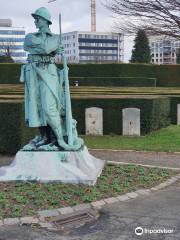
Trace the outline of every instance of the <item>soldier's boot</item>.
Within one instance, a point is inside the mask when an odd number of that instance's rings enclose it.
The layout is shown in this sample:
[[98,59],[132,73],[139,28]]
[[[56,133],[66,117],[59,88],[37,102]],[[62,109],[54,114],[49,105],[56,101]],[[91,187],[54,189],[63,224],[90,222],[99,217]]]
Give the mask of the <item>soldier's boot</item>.
[[50,127],[48,126],[41,126],[43,127],[39,127],[40,137],[39,142],[38,140],[35,144],[37,148],[43,145],[46,145],[50,143]]

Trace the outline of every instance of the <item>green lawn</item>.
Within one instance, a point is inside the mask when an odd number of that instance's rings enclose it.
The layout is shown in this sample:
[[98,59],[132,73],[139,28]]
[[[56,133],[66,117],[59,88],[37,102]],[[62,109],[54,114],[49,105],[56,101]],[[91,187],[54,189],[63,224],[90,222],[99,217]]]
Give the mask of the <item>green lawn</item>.
[[137,150],[158,151],[163,151],[170,152],[179,151],[180,153],[180,126],[174,125],[170,126],[157,131],[155,131],[147,135],[139,137],[128,137],[115,135],[109,136],[83,136],[84,139],[86,143],[89,148],[102,149],[107,149],[128,150]]
[[141,167],[130,164],[128,165],[106,165],[101,175],[98,179],[97,184],[94,186],[77,185],[58,183],[48,183],[22,182],[0,183],[0,219],[11,217],[18,217],[30,215],[36,215],[38,210],[51,209],[76,205],[82,203],[87,203],[105,198],[116,196],[140,189],[153,187],[171,177],[180,172],[171,170],[164,169]]

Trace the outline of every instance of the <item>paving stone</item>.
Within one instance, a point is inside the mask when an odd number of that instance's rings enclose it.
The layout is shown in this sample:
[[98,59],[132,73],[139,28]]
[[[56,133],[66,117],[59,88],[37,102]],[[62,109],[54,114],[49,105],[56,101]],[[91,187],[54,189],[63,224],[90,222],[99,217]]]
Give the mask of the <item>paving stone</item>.
[[128,225],[133,223],[134,221],[134,219],[132,218],[125,217],[121,217],[120,220],[125,223],[128,224]]
[[137,223],[143,225],[141,226],[148,225],[146,226],[151,226],[152,220],[153,222],[153,218],[147,217],[142,217],[138,219],[137,222]]
[[59,214],[59,213],[56,209],[54,210],[50,210],[38,211],[38,215],[40,216],[40,220],[43,220],[43,218],[52,217],[58,216]]
[[[177,220],[171,219],[159,219],[161,220],[156,220],[155,224],[153,225],[158,226],[160,226],[165,227],[169,229],[173,229],[175,232],[175,229],[171,226],[177,226],[178,224]],[[170,226],[172,227],[169,227]]]
[[169,235],[171,236],[166,236],[164,240],[179,240],[180,238],[180,236],[177,236],[177,237],[173,235]]
[[173,183],[175,182],[171,180],[169,180],[165,182],[166,186],[168,186],[172,184]]
[[171,235],[166,235],[165,240],[179,240],[180,238],[180,234],[169,234]]
[[91,205],[89,204],[80,204],[72,207],[74,211],[78,211],[85,210],[91,208]]
[[106,204],[105,201],[101,200],[100,201],[92,202],[91,205],[96,208],[100,208],[102,206]]
[[157,189],[159,188],[153,187],[149,190],[155,191],[159,190]]
[[4,225],[16,225],[20,223],[20,219],[18,218],[7,218],[5,219],[4,220]]
[[112,197],[110,198],[104,199],[104,202],[108,204],[110,204],[114,203],[118,201],[118,199],[114,197]]
[[39,218],[40,223],[41,222],[46,222],[46,218],[41,216]]
[[170,179],[170,180],[175,182],[175,180],[176,182],[178,178],[175,176]]
[[135,198],[139,195],[138,194],[134,192],[129,192],[131,193],[127,193],[126,195],[131,198]]
[[177,181],[177,178],[176,180],[172,179],[170,179],[164,183],[167,185],[167,186],[172,184],[173,183]]
[[164,183],[162,183],[157,186],[156,187],[158,190],[164,188],[168,186]]
[[56,209],[61,213],[59,214],[64,214],[62,215],[73,213],[74,211],[72,207],[65,207],[63,208]]
[[51,228],[49,229],[54,228],[53,224],[46,222],[40,222],[40,227],[45,228],[49,228],[47,229]]
[[126,201],[130,199],[126,194],[125,195],[121,195],[115,198],[119,199],[117,200],[120,201]]
[[127,235],[122,235],[119,237],[115,239],[117,240],[129,240],[129,236]]
[[39,223],[39,219],[38,218],[30,217],[24,217],[20,218],[21,225],[22,224],[35,224]]
[[135,191],[135,193],[143,195],[148,195],[152,192],[150,190],[146,189],[142,189]]

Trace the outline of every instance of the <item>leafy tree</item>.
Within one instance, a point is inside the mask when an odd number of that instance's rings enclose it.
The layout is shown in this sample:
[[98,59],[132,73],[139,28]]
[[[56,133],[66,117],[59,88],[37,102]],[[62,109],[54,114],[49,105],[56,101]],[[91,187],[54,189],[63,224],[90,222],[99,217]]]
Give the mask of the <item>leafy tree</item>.
[[149,41],[144,30],[138,30],[135,40],[134,49],[133,47],[131,61],[133,63],[150,63],[151,59],[150,49],[149,45]]

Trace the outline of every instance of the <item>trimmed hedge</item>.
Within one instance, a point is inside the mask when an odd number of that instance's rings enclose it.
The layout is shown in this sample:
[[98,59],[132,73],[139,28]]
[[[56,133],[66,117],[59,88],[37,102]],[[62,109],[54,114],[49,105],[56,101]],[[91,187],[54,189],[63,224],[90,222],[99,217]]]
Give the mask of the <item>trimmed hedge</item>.
[[[147,86],[147,82],[152,78],[157,79],[157,86],[162,87],[175,86],[180,86],[180,65],[159,65],[137,64],[70,64],[69,67],[69,74],[71,81],[71,85],[75,85],[74,84],[72,77],[84,77],[84,83],[82,80],[81,85],[92,85],[96,84],[99,85],[98,81],[101,81],[102,86],[117,86],[117,77],[118,81],[122,82],[123,78],[123,84],[127,83],[127,86],[130,86],[130,82],[134,77],[133,87],[135,83],[137,86],[143,84],[143,86]],[[19,83],[20,70],[21,64],[0,64],[0,84],[8,84]],[[118,82],[119,86],[122,84]],[[108,80],[104,79],[108,77]],[[101,80],[98,78],[102,78]],[[127,82],[125,80],[126,77]]]
[[140,64],[124,64],[120,63],[122,64],[75,64],[69,65],[70,70],[69,71],[69,76],[78,77],[145,77],[154,78],[155,76],[155,72],[153,71],[154,65]]
[[1,63],[0,66],[0,84],[15,84],[20,83],[19,81],[21,68],[21,64],[13,63],[14,64],[9,63],[5,64],[7,63]]
[[[103,108],[103,124],[104,134],[122,134],[122,108],[135,107],[141,109],[141,134],[145,134],[149,132],[169,125],[170,124],[170,120],[169,116],[170,112],[170,100],[167,98],[154,98],[152,99],[72,99],[72,104],[73,114],[74,118],[78,121],[78,126],[77,124],[79,134],[85,134],[85,109],[89,107],[98,107]],[[1,100],[0,105],[0,153],[15,153],[25,144],[36,134],[37,130],[36,128],[29,128],[25,127],[24,122],[24,104],[21,102],[2,102]]]
[[157,87],[180,87],[180,64],[176,64],[178,65],[155,65],[155,74],[158,80],[157,81]]
[[25,126],[24,121],[24,105],[22,102],[8,101],[1,101],[0,104],[0,152],[3,153],[7,153],[12,154],[14,153],[22,147],[27,141],[27,139],[31,139],[34,135],[36,131],[36,129],[28,128]]

